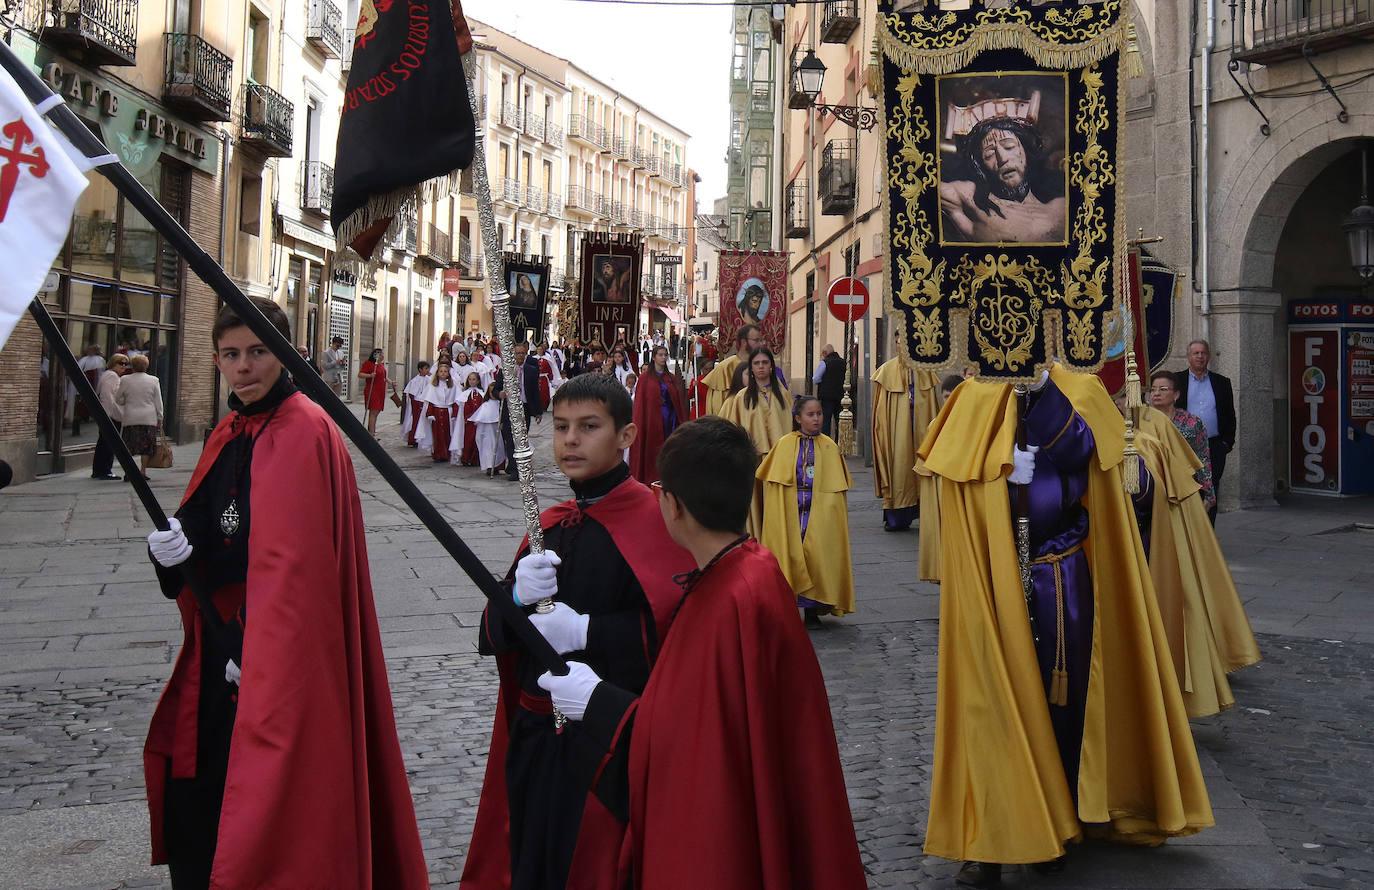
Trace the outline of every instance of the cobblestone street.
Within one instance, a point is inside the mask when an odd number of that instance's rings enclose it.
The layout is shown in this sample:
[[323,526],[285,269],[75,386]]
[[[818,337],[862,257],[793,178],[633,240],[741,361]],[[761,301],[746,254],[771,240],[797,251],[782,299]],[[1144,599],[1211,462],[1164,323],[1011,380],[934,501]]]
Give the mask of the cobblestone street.
[[[1237,707],[1193,726],[1217,817],[1216,828],[1152,851],[1091,844],[1073,850],[1067,872],[1051,879],[1010,869],[1005,885],[1072,888],[1281,888],[1374,886],[1374,793],[1368,780],[1374,766],[1374,570],[1370,568],[1372,503],[1308,499],[1274,509],[1221,516],[1219,530],[1266,659],[1233,677]],[[176,611],[156,589],[143,540],[150,528],[127,487],[72,474],[0,492],[0,720],[0,888],[167,887],[165,870],[149,868],[141,748],[149,717],[180,640]],[[915,582],[916,534],[883,534],[869,472],[857,466],[850,511],[859,611],[812,634],[827,680],[858,835],[873,888],[951,887],[956,866],[921,854],[933,737],[938,598],[935,586]],[[434,886],[455,886],[464,860],[482,776],[494,697],[494,666],[474,653],[480,596],[369,467],[359,473],[372,569],[402,741]],[[382,438],[492,570],[505,569],[520,533],[517,488],[400,448],[389,417]],[[165,506],[176,504],[197,452],[183,446],[174,471],[154,471],[154,485]],[[561,477],[544,458],[539,487],[545,504],[565,496]],[[548,423],[535,430],[546,456]]]

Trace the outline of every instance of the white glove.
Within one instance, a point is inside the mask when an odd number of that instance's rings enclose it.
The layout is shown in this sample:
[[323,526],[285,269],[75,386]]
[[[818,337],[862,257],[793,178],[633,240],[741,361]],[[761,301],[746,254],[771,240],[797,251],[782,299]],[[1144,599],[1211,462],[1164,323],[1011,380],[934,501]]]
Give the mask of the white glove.
[[514,598],[521,605],[532,605],[540,600],[555,597],[557,593],[557,580],[556,569],[561,563],[560,556],[551,550],[546,550],[541,554],[530,553],[520,560],[516,567],[515,578]]
[[1038,380],[1029,387],[1030,391],[1037,392],[1043,389],[1049,380],[1050,375],[1048,370],[1042,370],[1041,374]]
[[602,679],[586,664],[573,661],[568,663],[569,673],[563,676],[556,676],[549,672],[542,674],[537,681],[539,686],[550,693],[554,705],[568,720],[580,720],[584,718],[589,701]]
[[147,541],[153,558],[163,567],[170,568],[185,562],[190,556],[193,549],[183,532],[179,519],[169,518],[169,531],[155,531],[148,536]]
[[1035,456],[1039,449],[1039,446],[1029,446],[1026,451],[1019,448],[1014,448],[1013,455],[1013,469],[1008,480],[1011,484],[1026,485],[1032,482],[1036,460]]
[[578,613],[566,604],[555,603],[552,612],[545,614],[537,613],[530,615],[530,620],[541,634],[560,655],[582,650],[586,648],[589,622],[589,616]]
[[226,661],[225,676],[226,682],[236,685],[240,685],[241,677],[241,671],[238,665],[231,659]]

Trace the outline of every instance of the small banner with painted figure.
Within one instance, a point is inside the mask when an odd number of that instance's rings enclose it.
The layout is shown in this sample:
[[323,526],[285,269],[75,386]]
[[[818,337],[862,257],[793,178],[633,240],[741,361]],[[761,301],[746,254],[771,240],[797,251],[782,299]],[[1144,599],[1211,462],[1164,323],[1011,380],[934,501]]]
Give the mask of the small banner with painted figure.
[[1150,253],[1148,249],[1142,248],[1140,271],[1140,304],[1142,308],[1146,333],[1145,341],[1150,363],[1149,371],[1154,372],[1168,362],[1173,345],[1175,306],[1182,273]]
[[935,369],[968,362],[986,379],[1031,381],[1055,358],[1077,371],[1097,371],[1106,359],[1106,320],[1120,298],[1126,247],[1118,189],[1121,128],[1120,88],[1128,57],[1137,65],[1127,0],[1109,0],[1083,5],[1007,0],[971,0],[958,10],[916,0],[880,0],[878,22],[887,177],[886,202],[890,291],[886,308],[897,326],[901,353],[920,368]]
[[1130,248],[1127,253],[1125,299],[1108,316],[1105,330],[1106,354],[1104,363],[1097,373],[1107,391],[1115,396],[1123,391],[1127,382],[1127,342],[1131,343],[1137,370],[1143,385],[1148,382],[1151,355],[1148,349],[1147,328],[1143,310],[1141,279],[1141,251],[1137,248]]
[[786,334],[788,253],[782,252],[743,250],[722,250],[719,254],[718,284],[720,299],[718,334],[722,354],[733,354],[736,331],[744,324],[754,324],[761,328],[765,340],[776,357],[784,347]]
[[514,335],[517,341],[532,338],[535,343],[545,337],[545,316],[551,265],[547,258],[507,254],[505,259],[506,281],[509,298],[509,309]]
[[461,171],[471,165],[476,145],[475,121],[469,102],[461,57],[472,49],[472,38],[458,0],[362,0],[338,134],[335,171],[319,164],[306,165],[304,188],[328,210],[340,250],[349,245],[362,257],[369,260],[393,220],[420,202],[431,202],[458,192]]
[[641,236],[600,233],[585,233],[581,240],[581,276],[580,335],[584,341],[599,343],[610,348],[618,339],[630,343],[638,333],[641,292],[641,271],[643,259],[643,241]]

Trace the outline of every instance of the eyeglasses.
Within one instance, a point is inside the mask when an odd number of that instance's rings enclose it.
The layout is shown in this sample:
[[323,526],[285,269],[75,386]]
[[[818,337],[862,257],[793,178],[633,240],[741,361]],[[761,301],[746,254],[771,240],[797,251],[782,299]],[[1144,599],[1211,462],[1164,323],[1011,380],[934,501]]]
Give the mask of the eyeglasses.
[[650,483],[650,487],[655,490],[655,493],[661,497],[662,496],[669,493],[663,487],[660,481],[654,481]]

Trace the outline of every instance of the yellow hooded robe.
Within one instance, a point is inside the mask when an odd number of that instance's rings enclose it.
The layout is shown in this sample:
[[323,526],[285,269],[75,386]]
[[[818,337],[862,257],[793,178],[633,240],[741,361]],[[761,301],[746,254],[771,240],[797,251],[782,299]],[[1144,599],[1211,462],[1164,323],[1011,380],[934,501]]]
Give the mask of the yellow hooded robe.
[[1065,842],[1080,839],[1086,825],[1117,840],[1148,845],[1215,824],[1130,504],[1121,481],[1125,424],[1097,377],[1054,369],[1054,381],[1091,428],[1097,445],[1085,497],[1090,531],[1085,544],[1094,590],[1094,631],[1076,807],[1060,758],[1033,643],[1015,550],[1008,483],[1017,417],[1011,386],[970,380],[957,389],[931,427],[919,451],[929,470],[941,477],[941,603],[935,757],[925,852],[945,858],[1014,864],[1049,861],[1063,854]]
[[1235,701],[1225,674],[1260,661],[1259,650],[1206,511],[1194,473],[1201,463],[1166,414],[1149,407],[1141,408],[1136,443],[1155,482],[1152,503],[1149,565],[1188,716],[1206,717],[1232,706]]
[[874,375],[872,432],[875,494],[882,499],[884,510],[902,509],[917,505],[921,494],[918,476],[915,471],[917,447],[938,410],[937,397],[939,380],[932,372],[912,370],[899,358],[895,358],[881,365]]
[[854,589],[848,530],[846,493],[852,485],[852,480],[836,443],[824,434],[815,437],[815,477],[813,482],[811,510],[804,542],[801,534],[796,469],[802,434],[794,431],[780,439],[758,467],[756,478],[762,490],[763,516],[760,543],[773,553],[796,595],[831,606],[832,614],[839,616],[854,611]]
[[940,552],[941,544],[940,521],[940,480],[926,468],[924,460],[918,457],[914,470],[918,477],[920,490],[920,511],[918,531],[918,576],[921,580],[940,583]]
[[721,417],[743,428],[749,435],[760,455],[766,455],[779,440],[792,430],[791,403],[786,389],[782,390],[783,398],[779,399],[768,389],[760,391],[755,405],[751,408],[746,404],[747,388],[733,395],[726,401],[720,412]]
[[730,397],[731,377],[741,361],[738,355],[732,354],[720,360],[707,375],[700,380],[707,389],[707,414],[721,415],[724,404]]

